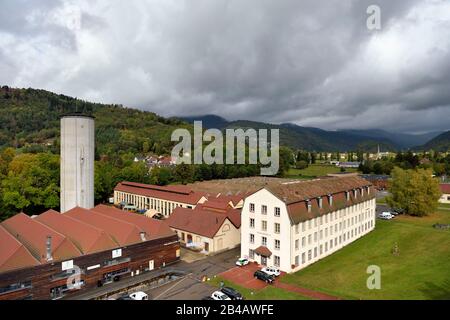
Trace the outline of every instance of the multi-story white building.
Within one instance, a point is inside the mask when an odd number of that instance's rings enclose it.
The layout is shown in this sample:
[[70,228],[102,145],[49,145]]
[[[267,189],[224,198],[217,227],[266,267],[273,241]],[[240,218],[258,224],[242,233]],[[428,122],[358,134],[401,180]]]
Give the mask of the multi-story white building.
[[245,198],[241,219],[241,255],[262,265],[275,266],[286,272],[295,272],[333,253],[375,229],[376,209],[375,190],[371,183],[359,177],[336,177],[306,181],[269,183],[265,187]]

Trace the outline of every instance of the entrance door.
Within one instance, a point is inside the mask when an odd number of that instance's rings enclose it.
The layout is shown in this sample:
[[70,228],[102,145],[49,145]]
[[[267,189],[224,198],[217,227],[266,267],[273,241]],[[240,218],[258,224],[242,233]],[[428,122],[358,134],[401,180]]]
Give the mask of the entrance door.
[[267,257],[263,257],[262,255],[261,260],[261,265],[265,267],[266,265],[267,267]]
[[209,252],[209,243],[207,242],[204,243],[204,248],[205,252]]
[[154,270],[154,260],[150,260],[152,261],[149,261],[149,269],[150,271]]
[[187,242],[188,244],[192,244],[193,240],[192,235],[187,235]]

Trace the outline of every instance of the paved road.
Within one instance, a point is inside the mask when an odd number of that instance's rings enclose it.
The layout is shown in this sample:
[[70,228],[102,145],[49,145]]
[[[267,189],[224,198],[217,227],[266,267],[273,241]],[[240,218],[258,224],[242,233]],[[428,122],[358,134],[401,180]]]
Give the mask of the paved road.
[[147,292],[154,300],[200,300],[206,296],[212,295],[210,294],[217,289],[201,281],[201,280],[204,275],[210,278],[233,267],[240,254],[240,249],[239,248],[216,255],[208,257],[201,260],[189,263],[184,261],[179,262],[175,267],[188,273],[187,276],[179,280],[155,289],[149,290]]

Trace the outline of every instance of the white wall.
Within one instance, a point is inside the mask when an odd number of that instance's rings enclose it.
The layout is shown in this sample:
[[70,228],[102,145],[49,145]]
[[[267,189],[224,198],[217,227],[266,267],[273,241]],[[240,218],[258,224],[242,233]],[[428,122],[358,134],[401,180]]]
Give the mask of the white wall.
[[95,127],[93,118],[80,116],[68,116],[61,119],[61,182],[61,214],[77,206],[84,208],[89,209],[94,207],[94,168],[95,146]]
[[[291,232],[291,223],[284,202],[280,200],[267,190],[263,189],[246,198],[243,207],[241,217],[241,256],[249,258],[249,249],[254,250],[262,245],[262,237],[267,237],[267,248],[272,252],[272,256],[268,259],[267,263],[270,267],[275,265],[275,256],[280,256],[280,268],[283,270],[290,270]],[[275,223],[279,223],[281,227],[281,234],[274,234]],[[267,216],[261,213],[261,205],[267,205]],[[280,217],[275,217],[274,211],[276,207],[280,208],[281,213]],[[281,246],[280,250],[275,249],[275,240],[280,240]],[[267,221],[267,231],[262,231],[262,221]],[[250,204],[255,203],[255,213],[250,213]],[[250,229],[250,219],[255,218],[255,227]],[[252,233],[255,237],[255,243],[251,244],[249,239]],[[255,258],[251,260],[261,263],[260,257],[255,254]]]

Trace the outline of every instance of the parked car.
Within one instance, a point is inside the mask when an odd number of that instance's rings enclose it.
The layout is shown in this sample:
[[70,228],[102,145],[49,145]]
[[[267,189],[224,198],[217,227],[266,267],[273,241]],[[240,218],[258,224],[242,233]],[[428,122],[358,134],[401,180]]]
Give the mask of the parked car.
[[281,273],[279,269],[274,267],[266,267],[261,270],[261,271],[265,272],[267,274],[271,275],[275,277],[277,277],[281,275]]
[[383,212],[377,216],[381,219],[386,220],[390,220],[394,218],[395,216],[393,215],[389,212]]
[[243,300],[243,298],[241,294],[236,290],[230,287],[223,287],[221,290],[221,292],[225,294],[233,300]]
[[222,292],[220,291],[215,291],[211,296],[212,299],[215,300],[221,300],[219,301],[227,300],[231,300],[231,298]]
[[201,299],[203,300],[214,300],[211,296],[207,296],[203,298]]
[[130,298],[134,300],[148,300],[148,295],[145,293],[141,291],[137,292],[136,292],[129,295]]
[[254,275],[255,278],[266,282],[267,283],[272,284],[274,280],[274,276],[272,276],[260,270],[259,270],[255,272]]
[[244,258],[240,258],[236,263],[237,266],[242,266],[240,267],[248,265],[249,263],[248,259]]

